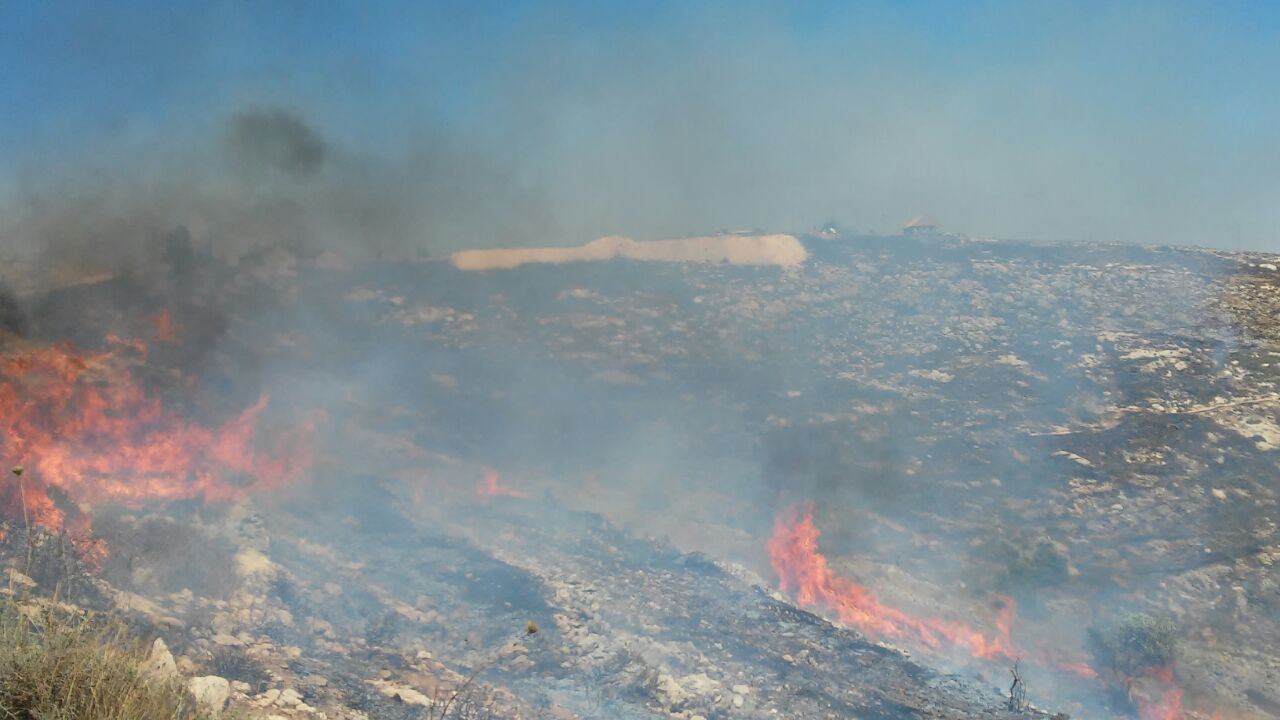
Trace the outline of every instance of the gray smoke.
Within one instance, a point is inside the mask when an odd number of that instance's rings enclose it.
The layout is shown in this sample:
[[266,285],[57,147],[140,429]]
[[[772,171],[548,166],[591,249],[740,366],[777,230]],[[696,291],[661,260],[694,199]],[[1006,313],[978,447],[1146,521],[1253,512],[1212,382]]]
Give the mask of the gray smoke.
[[7,210],[0,224],[2,246],[14,265],[26,267],[22,284],[29,289],[98,273],[147,270],[161,260],[163,240],[177,227],[187,228],[194,245],[212,257],[231,264],[250,254],[281,248],[304,257],[330,251],[352,259],[405,255],[420,256],[468,244],[525,244],[548,239],[546,218],[536,192],[520,187],[508,170],[481,147],[443,132],[430,132],[399,147],[395,156],[381,157],[332,142],[311,118],[293,108],[255,106],[224,112],[212,127],[184,140],[161,138],[150,144],[105,145],[70,168],[56,164],[33,169],[3,201]]
[[255,173],[278,171],[294,179],[303,179],[315,175],[324,165],[328,151],[327,145],[317,132],[294,113],[278,108],[248,110],[237,113],[230,120],[228,141],[229,149],[234,158],[247,171]]
[[[110,244],[124,244],[155,224],[188,224],[197,242],[256,244],[277,230],[287,241],[436,251],[499,245],[581,243],[607,233],[649,238],[736,228],[802,229],[825,217],[884,232],[923,212],[969,235],[1274,248],[1280,228],[1276,190],[1275,90],[1263,71],[1276,65],[1273,45],[1252,45],[1224,19],[1157,4],[1083,10],[1029,5],[999,10],[979,3],[960,10],[852,6],[823,13],[786,4],[678,4],[633,16],[551,2],[513,14],[431,6],[361,17],[378,43],[346,45],[244,34],[243,7],[213,5],[197,13],[161,13],[165,33],[143,33],[141,19],[49,30],[48,46],[61,50],[73,81],[91,89],[154,74],[144,107],[83,117],[73,130],[41,130],[0,175],[0,201],[42,216],[69,207]],[[279,11],[281,23],[313,32],[353,19],[298,6]],[[236,58],[230,67],[198,65],[197,58]],[[5,250],[32,233],[5,232]]]

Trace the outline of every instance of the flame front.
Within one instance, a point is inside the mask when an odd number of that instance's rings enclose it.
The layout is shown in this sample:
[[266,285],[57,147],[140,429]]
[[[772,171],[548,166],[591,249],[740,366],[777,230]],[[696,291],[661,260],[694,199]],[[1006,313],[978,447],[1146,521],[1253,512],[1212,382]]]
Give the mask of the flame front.
[[[800,606],[830,611],[842,622],[869,635],[918,643],[931,650],[953,647],[963,649],[975,658],[1013,660],[1024,655],[1010,640],[1016,608],[1011,599],[1002,597],[995,621],[996,634],[987,635],[963,623],[935,618],[917,618],[899,609],[887,606],[865,587],[835,573],[818,548],[819,531],[814,522],[812,505],[779,514],[767,548],[782,591],[791,594]],[[1174,680],[1171,667],[1152,669],[1144,676],[1127,680],[1129,695],[1141,720],[1181,720],[1185,717],[1182,707],[1182,692]],[[1052,653],[1041,651],[1031,656],[1041,663],[1086,679],[1097,679],[1100,675],[1086,663],[1058,660]]]
[[[108,501],[132,504],[150,500],[208,499],[230,500],[249,490],[276,487],[303,473],[311,459],[305,443],[311,421],[283,440],[273,453],[262,453],[254,447],[258,420],[269,399],[265,395],[231,421],[212,429],[188,420],[148,393],[130,370],[130,353],[145,359],[146,347],[139,342],[108,338],[108,351],[83,353],[66,344],[23,349],[0,360],[0,455],[7,465],[23,464],[28,472],[0,490],[0,508],[11,517],[22,517],[23,508],[33,523],[60,530],[68,524],[67,511],[78,504]],[[69,502],[54,502],[59,494]]]
[[1130,680],[1128,689],[1130,698],[1137,710],[1140,720],[1181,720],[1185,717],[1182,708],[1182,690],[1174,681],[1172,668],[1167,666],[1152,669],[1143,677]]
[[834,573],[818,548],[819,531],[813,521],[813,507],[806,505],[803,509],[780,515],[768,545],[768,551],[782,591],[792,593],[800,606],[821,608],[835,614],[841,622],[871,635],[894,639],[909,639],[933,650],[948,646],[961,648],[974,657],[989,659],[1015,659],[1018,655],[1009,636],[1016,607],[1010,598],[1000,598],[1001,606],[995,620],[996,634],[989,636],[965,624],[936,618],[918,618],[882,603],[865,587]]

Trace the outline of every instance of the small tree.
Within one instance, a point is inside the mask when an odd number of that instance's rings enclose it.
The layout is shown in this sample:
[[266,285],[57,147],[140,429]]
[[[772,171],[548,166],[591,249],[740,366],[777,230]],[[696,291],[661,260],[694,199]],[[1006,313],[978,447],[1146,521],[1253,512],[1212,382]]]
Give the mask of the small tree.
[[1143,613],[1133,613],[1124,616],[1112,625],[1102,629],[1092,628],[1089,632],[1089,649],[1100,666],[1108,667],[1124,677],[1134,677],[1171,665],[1176,656],[1176,627],[1171,619],[1159,618]]

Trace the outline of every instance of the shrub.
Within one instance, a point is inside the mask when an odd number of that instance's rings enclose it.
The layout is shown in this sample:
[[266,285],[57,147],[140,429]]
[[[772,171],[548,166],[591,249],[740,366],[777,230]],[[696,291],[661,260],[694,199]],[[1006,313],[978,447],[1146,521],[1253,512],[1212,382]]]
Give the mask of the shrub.
[[1033,541],[1023,543],[1005,542],[1002,548],[1005,562],[1004,572],[998,581],[998,586],[1005,591],[1011,591],[1024,587],[1047,587],[1061,584],[1069,579],[1070,569],[1068,556],[1060,546],[1047,538],[1039,538]]
[[1165,618],[1157,618],[1141,612],[1124,616],[1105,629],[1089,629],[1089,647],[1099,665],[1110,668],[1124,676],[1131,677],[1139,676],[1150,670],[1166,667],[1172,663],[1176,655],[1176,628],[1172,620]]
[[91,628],[85,621],[48,608],[34,613],[20,610],[14,602],[6,602],[0,612],[0,716],[22,720],[201,720],[210,717],[199,709],[177,680],[165,681],[144,678],[141,668],[142,654],[139,649],[125,644],[117,634]]

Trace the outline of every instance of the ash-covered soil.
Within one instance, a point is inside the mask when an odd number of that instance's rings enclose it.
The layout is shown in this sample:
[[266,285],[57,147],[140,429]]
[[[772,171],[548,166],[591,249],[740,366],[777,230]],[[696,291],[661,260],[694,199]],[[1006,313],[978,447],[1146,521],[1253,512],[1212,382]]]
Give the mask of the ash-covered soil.
[[[788,269],[621,260],[466,273],[443,261],[365,264],[283,255],[249,259],[234,271],[271,303],[226,300],[231,284],[209,283],[173,315],[180,327],[217,302],[232,310],[198,367],[203,392],[250,398],[269,388],[275,404],[326,411],[323,448],[307,480],[230,506],[135,509],[114,528],[131,528],[151,512],[184,513],[183,529],[227,543],[226,591],[191,593],[136,565],[103,579],[102,598],[128,599],[193,674],[206,674],[223,651],[257,658],[231,700],[255,712],[336,717],[425,717],[432,698],[466,685],[469,712],[526,717],[776,717],[947,718],[1008,716],[1009,665],[832,625],[823,606],[778,593],[766,546],[778,514],[811,502],[829,567],[905,614],[963,622],[993,634],[995,597],[1017,602],[1012,640],[1033,652],[1021,668],[1033,704],[1079,717],[1132,717],[1141,710],[1104,667],[1096,680],[1063,672],[1045,656],[1097,665],[1086,635],[1135,611],[1172,620],[1178,648],[1170,678],[1183,693],[1178,717],[1274,718],[1280,711],[1280,582],[1276,471],[1280,448],[1280,262],[1270,256],[1155,247],[980,242],[955,238],[804,237],[808,260]],[[74,310],[54,292],[31,321],[38,333]]]

